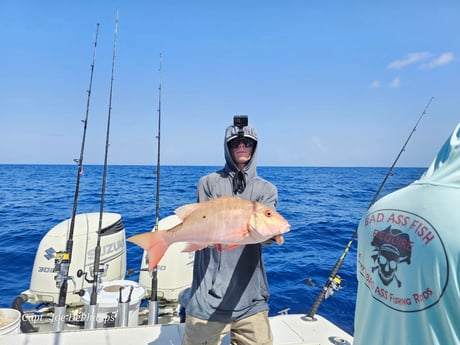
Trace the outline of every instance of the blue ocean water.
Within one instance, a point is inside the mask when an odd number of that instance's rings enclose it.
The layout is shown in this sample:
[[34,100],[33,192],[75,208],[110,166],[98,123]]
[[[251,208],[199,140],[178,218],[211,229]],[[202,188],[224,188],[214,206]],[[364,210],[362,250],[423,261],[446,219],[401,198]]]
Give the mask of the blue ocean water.
[[[270,287],[270,315],[275,315],[283,309],[290,308],[290,313],[308,313],[321,289],[305,284],[308,278],[321,287],[342,253],[388,171],[388,168],[281,167],[258,167],[259,175],[275,184],[279,191],[278,211],[291,223],[291,231],[285,235],[285,244],[281,246],[273,245],[265,248],[264,256]],[[29,283],[36,250],[41,239],[52,227],[71,216],[72,212],[77,172],[77,165],[0,165],[0,232],[2,240],[0,246],[0,307],[10,307],[13,300],[19,293],[29,288]],[[128,236],[151,230],[155,222],[156,167],[142,166],[108,166],[104,211],[121,213]],[[174,209],[184,204],[195,202],[197,181],[203,175],[214,171],[220,167],[183,166],[165,166],[161,168],[160,189],[160,218],[173,214]],[[318,312],[352,334],[356,291],[356,243],[354,243],[339,272],[343,287],[330,298],[322,302]],[[99,212],[103,166],[85,166],[80,185],[78,213]],[[379,197],[405,186],[419,178],[425,169],[419,168],[395,168]],[[133,244],[127,243],[128,268],[139,269],[142,251]]]

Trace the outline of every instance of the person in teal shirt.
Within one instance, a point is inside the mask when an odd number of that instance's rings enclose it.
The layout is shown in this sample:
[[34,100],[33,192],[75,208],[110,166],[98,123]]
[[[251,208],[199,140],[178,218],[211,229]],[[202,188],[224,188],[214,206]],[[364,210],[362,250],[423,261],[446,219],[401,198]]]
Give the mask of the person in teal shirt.
[[386,345],[390,344],[419,345],[460,345],[460,124],[458,124],[453,133],[442,147],[431,165],[419,180],[382,198],[370,208],[360,222],[358,230],[358,257],[357,268],[358,288],[355,319],[354,345]]

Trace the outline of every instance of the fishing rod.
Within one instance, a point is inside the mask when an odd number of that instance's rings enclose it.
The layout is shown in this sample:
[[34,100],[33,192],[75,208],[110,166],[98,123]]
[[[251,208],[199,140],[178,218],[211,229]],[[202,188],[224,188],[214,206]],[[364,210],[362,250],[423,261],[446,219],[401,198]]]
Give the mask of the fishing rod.
[[[160,179],[160,146],[161,140],[160,136],[161,132],[161,102],[162,80],[162,55],[160,52],[159,73],[159,89],[158,112],[158,132],[156,137],[157,139],[157,156],[156,179],[156,195],[155,218],[155,222],[154,231],[159,231],[159,201]],[[151,289],[151,294],[149,304],[149,308],[148,325],[158,324],[158,302],[157,291],[158,287],[157,272],[157,267],[155,267],[152,272]]]
[[[320,293],[314,302],[310,311],[306,316],[309,319],[313,319],[323,299],[332,295],[334,291],[337,291],[340,287],[341,279],[337,274],[358,233],[358,227],[356,229],[342,254],[336,263]],[[400,157],[405,150],[406,146],[411,138],[423,116],[424,116],[428,108],[434,97],[431,97],[424,110],[420,116],[393,163],[389,169],[385,177],[370,203],[367,209],[369,209],[377,200],[381,192],[389,177],[390,177],[395,166]]]
[[57,306],[55,308],[55,317],[53,321],[53,332],[61,332],[63,329],[66,310],[66,299],[68,287],[68,280],[72,279],[69,275],[69,269],[72,256],[74,231],[80,184],[80,178],[83,172],[83,160],[90,104],[92,85],[94,71],[99,25],[97,22],[94,44],[90,75],[89,86],[87,92],[87,99],[85,119],[82,121],[84,125],[80,154],[79,158],[74,160],[78,165],[78,169],[74,197],[72,214],[68,236],[65,251],[56,252],[54,272],[58,272],[55,277],[56,285],[59,289],[59,294]]
[[110,130],[110,125],[112,105],[113,84],[114,78],[114,72],[116,53],[116,47],[118,27],[118,9],[116,15],[114,38],[111,78],[109,97],[109,105],[107,121],[106,141],[105,148],[104,166],[103,175],[100,206],[99,222],[98,226],[97,241],[94,260],[92,286],[90,300],[89,311],[88,316],[85,321],[85,328],[90,329],[96,328],[97,320],[97,295],[100,275],[104,271],[100,269],[101,244],[100,246],[101,238],[103,214],[107,172],[107,166],[109,142]]

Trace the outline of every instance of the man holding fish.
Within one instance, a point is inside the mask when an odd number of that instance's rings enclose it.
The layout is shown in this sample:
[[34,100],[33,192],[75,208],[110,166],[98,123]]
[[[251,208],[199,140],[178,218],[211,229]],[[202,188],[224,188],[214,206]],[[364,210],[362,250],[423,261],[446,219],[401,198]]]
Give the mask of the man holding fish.
[[[221,250],[217,247],[209,247],[195,253],[195,261],[193,281],[186,311],[186,321],[183,345],[200,344],[219,344],[222,338],[231,331],[231,344],[272,344],[272,335],[268,319],[268,303],[269,292],[266,274],[262,257],[262,249],[260,244],[247,244],[228,250]],[[224,148],[226,165],[222,170],[203,177],[199,182],[197,193],[199,202],[226,196],[234,196],[266,205],[260,212],[271,213],[274,218],[278,194],[275,186],[267,181],[257,176],[256,168],[257,136],[255,129],[247,125],[247,117],[234,117],[234,125],[227,128],[225,134]],[[259,231],[265,231],[266,235],[262,242],[278,235],[277,242],[282,243],[282,233],[290,230],[287,222],[278,215],[280,219],[270,224],[260,225]],[[241,217],[236,211],[231,217],[236,219]]]
[[283,233],[288,232],[290,227],[287,221],[275,210],[278,194],[277,189],[274,185],[258,176],[256,171],[257,135],[255,129],[247,124],[247,116],[234,116],[234,125],[227,128],[225,134],[224,148],[226,164],[223,169],[200,178],[197,191],[198,203],[180,207],[174,212],[183,222],[168,231],[152,232],[134,236],[128,239],[147,250],[150,270],[157,264],[170,244],[174,242],[189,242],[185,251],[195,251],[193,281],[189,292],[181,298],[181,302],[186,308],[186,319],[183,345],[205,345],[220,344],[225,335],[230,332],[230,344],[253,345],[271,345],[273,341],[268,318],[268,306],[269,290],[262,255],[261,243],[283,243]]

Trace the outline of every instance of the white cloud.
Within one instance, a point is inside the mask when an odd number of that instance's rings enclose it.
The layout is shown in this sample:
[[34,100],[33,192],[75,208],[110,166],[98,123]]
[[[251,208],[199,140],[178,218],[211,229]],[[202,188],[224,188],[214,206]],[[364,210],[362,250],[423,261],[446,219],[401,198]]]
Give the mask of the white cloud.
[[421,65],[421,68],[429,69],[441,66],[448,64],[454,60],[454,54],[450,52],[448,52],[442,54],[436,58],[429,62]]
[[[443,53],[436,57],[432,57],[433,55],[428,52],[409,53],[405,58],[397,60],[392,61],[387,67],[389,69],[402,69],[402,68],[412,64],[419,64],[419,68],[424,69],[431,69],[442,66],[446,65],[454,61],[454,54],[451,52],[447,52]],[[388,87],[393,88],[399,88],[401,85],[401,81],[400,77],[395,77],[388,85]],[[375,80],[370,83],[369,88],[372,89],[377,89],[382,87],[382,83],[378,80]]]
[[390,88],[399,88],[401,85],[401,81],[399,77],[396,77],[389,83],[385,85],[382,85],[382,82],[378,80],[373,80],[369,86],[370,89],[377,89],[382,87],[383,86],[387,86]]
[[393,79],[389,85],[390,88],[399,88],[401,84],[400,78],[398,77],[397,77]]
[[416,52],[418,53],[414,53],[408,54],[406,58],[398,60],[393,61],[388,65],[388,69],[400,69],[411,64],[413,64],[421,61],[429,57],[431,53],[425,52]]
[[375,80],[373,81],[372,81],[369,87],[369,88],[373,89],[380,88],[381,84],[380,81],[376,80]]

